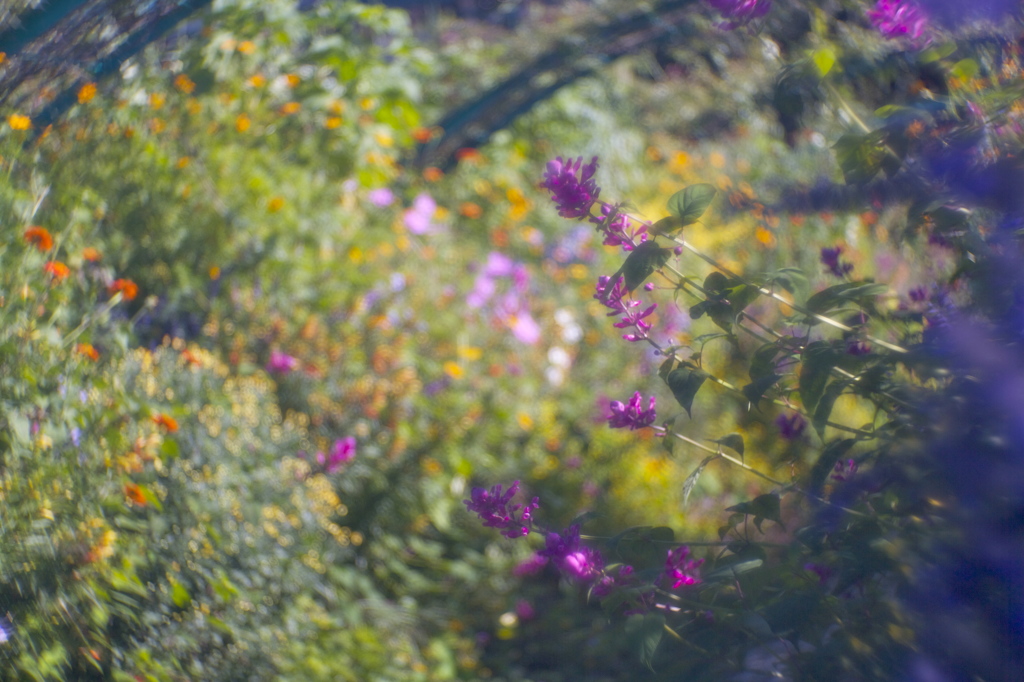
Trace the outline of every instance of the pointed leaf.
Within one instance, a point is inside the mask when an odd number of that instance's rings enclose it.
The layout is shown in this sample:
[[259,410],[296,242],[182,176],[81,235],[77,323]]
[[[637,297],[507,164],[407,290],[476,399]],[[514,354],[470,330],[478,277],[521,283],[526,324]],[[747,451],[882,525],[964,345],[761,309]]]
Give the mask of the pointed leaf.
[[694,397],[708,376],[703,370],[686,368],[681,366],[669,373],[666,382],[678,402],[686,411],[688,415],[692,418],[691,408]]
[[825,447],[814,464],[810,473],[809,490],[815,494],[820,494],[826,480],[836,464],[856,443],[855,439],[849,438],[832,441]]
[[706,457],[690,475],[685,479],[683,487],[683,507],[687,507],[688,499],[705,467],[712,461],[718,458],[717,454],[712,456]]
[[620,271],[624,278],[624,287],[631,292],[648,278],[654,271],[667,263],[672,253],[671,249],[659,247],[655,241],[651,240],[642,243],[629,253]]
[[735,451],[742,457],[744,454],[744,441],[742,436],[738,433],[731,433],[719,439],[709,441],[729,448]]
[[703,183],[690,186],[674,194],[668,201],[668,209],[671,214],[679,219],[684,226],[696,222],[705,212],[718,191],[710,184]]
[[812,424],[819,436],[823,439],[826,426],[835,402],[846,388],[845,382],[840,382],[836,381],[831,383],[825,390],[813,413]]
[[799,378],[799,390],[800,396],[806,410],[812,413],[825,388],[832,368],[837,363],[838,353],[826,340],[809,343],[802,354]]
[[625,629],[627,636],[634,645],[638,648],[640,661],[647,667],[653,670],[651,666],[655,652],[664,634],[665,618],[663,614],[650,612],[645,614],[633,614],[627,618]]
[[744,386],[741,390],[750,403],[756,408],[763,397],[765,392],[781,379],[781,375],[775,374],[769,374],[759,378]]
[[727,511],[746,514],[754,517],[754,522],[758,530],[762,530],[760,524],[762,520],[772,520],[784,528],[781,516],[780,496],[775,493],[768,493],[751,500],[726,509]]

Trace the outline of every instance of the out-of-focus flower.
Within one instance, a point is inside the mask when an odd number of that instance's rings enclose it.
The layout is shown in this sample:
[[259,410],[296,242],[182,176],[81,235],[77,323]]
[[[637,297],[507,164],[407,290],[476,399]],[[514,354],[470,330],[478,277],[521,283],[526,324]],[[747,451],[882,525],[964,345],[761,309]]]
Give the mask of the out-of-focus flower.
[[174,80],[174,86],[180,91],[186,94],[190,94],[195,90],[196,86],[195,82],[191,80],[189,76],[185,74],[178,74]]
[[772,0],[704,0],[708,5],[720,13],[726,21],[720,27],[730,30],[765,15],[771,8]]
[[14,627],[6,617],[0,617],[0,645],[8,643],[14,635]]
[[552,200],[559,209],[559,215],[568,218],[580,219],[589,215],[592,206],[598,198],[600,190],[593,178],[598,166],[598,161],[596,155],[589,164],[583,165],[583,158],[564,160],[560,157],[548,162],[541,187],[546,189],[552,194]]
[[502,529],[502,535],[512,539],[529,535],[533,512],[539,507],[539,499],[535,497],[529,504],[510,504],[519,489],[519,481],[515,481],[503,494],[501,483],[488,490],[483,488],[472,488],[471,499],[463,501],[469,511],[478,514],[484,526]]
[[855,460],[851,459],[847,459],[845,462],[841,460],[836,462],[831,478],[838,481],[847,481],[857,472],[858,466]]
[[59,282],[70,276],[70,268],[64,263],[57,261],[49,261],[43,265],[43,269],[51,276],[52,281]]
[[108,294],[113,295],[119,292],[122,293],[124,301],[131,301],[138,295],[138,285],[131,280],[127,279],[117,279],[108,286]]
[[465,202],[460,205],[459,211],[461,215],[468,218],[475,219],[481,217],[483,212],[481,207],[477,204],[472,202]]
[[412,207],[406,210],[403,216],[404,223],[408,230],[414,234],[420,235],[430,233],[433,229],[432,218],[437,209],[437,205],[433,198],[427,193],[421,193],[414,199]]
[[38,226],[30,226],[24,233],[24,239],[29,243],[33,245],[39,250],[44,252],[53,248],[54,242],[50,232],[45,228]]
[[101,252],[97,249],[93,247],[85,247],[82,252],[82,258],[89,262],[97,262],[101,260],[102,256]]
[[820,259],[822,263],[831,273],[834,276],[841,279],[846,277],[853,270],[853,264],[839,260],[843,249],[840,245],[835,247],[823,247],[820,252]]
[[82,85],[77,94],[78,102],[82,104],[90,102],[94,98],[97,93],[97,87],[95,83],[90,82]]
[[661,575],[661,580],[671,584],[671,589],[677,589],[682,586],[687,586],[697,584],[701,582],[697,571],[703,563],[704,559],[689,559],[690,550],[686,545],[668,551],[664,569]]
[[31,127],[31,120],[28,116],[17,114],[13,114],[8,116],[7,122],[12,130],[21,131],[28,131]]
[[378,207],[386,207],[391,205],[395,199],[394,193],[388,188],[378,188],[368,192],[368,198],[371,203]]
[[515,566],[512,570],[513,575],[520,577],[537,574],[548,564],[548,558],[539,554],[534,554],[528,559]]
[[265,367],[268,372],[278,374],[286,374],[296,370],[300,362],[297,358],[282,352],[272,349],[270,357]]
[[775,423],[779,430],[780,435],[787,440],[793,440],[801,436],[806,427],[807,423],[803,416],[798,413],[789,414],[781,414],[775,419]]
[[921,38],[928,26],[928,16],[920,6],[912,0],[878,0],[874,9],[867,12],[867,17],[875,28],[884,36],[888,38],[908,38],[915,41]]
[[354,459],[356,452],[356,441],[354,437],[350,436],[336,441],[326,457],[323,453],[317,453],[317,462],[322,465],[327,473],[334,473],[343,466]]
[[134,483],[127,483],[124,488],[125,495],[135,504],[141,506],[145,506],[147,502],[146,498],[140,486]]
[[610,401],[609,408],[612,414],[607,417],[610,428],[627,428],[634,430],[650,426],[656,421],[656,400],[654,396],[650,398],[647,409],[643,410],[641,406],[642,397],[639,392],[635,392],[628,404],[617,401]]
[[92,344],[86,343],[80,343],[76,345],[76,352],[81,355],[83,355],[95,362],[99,359],[100,355],[96,348]]
[[169,433],[173,433],[179,430],[179,426],[176,420],[171,416],[161,413],[152,416],[153,423],[165,429]]

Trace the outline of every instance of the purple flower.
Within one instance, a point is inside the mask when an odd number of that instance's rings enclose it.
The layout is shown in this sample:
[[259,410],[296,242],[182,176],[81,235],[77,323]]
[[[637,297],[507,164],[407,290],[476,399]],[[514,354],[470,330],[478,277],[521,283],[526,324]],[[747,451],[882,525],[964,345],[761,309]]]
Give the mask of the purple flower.
[[428,233],[434,229],[431,220],[437,208],[437,204],[429,194],[421,193],[414,199],[413,206],[405,211],[403,218],[404,223],[409,231],[416,235],[420,235]]
[[512,570],[513,575],[520,577],[537,574],[548,564],[548,558],[539,554],[534,554],[528,559],[515,566]]
[[625,340],[633,342],[640,340],[647,339],[651,325],[643,320],[654,312],[658,304],[654,304],[643,310],[630,310],[640,306],[642,301],[636,300],[623,301],[623,296],[627,293],[624,284],[624,280],[621,276],[610,285],[610,278],[602,275],[597,282],[595,297],[606,307],[612,310],[607,316],[623,315],[621,321],[613,325],[617,328],[635,327],[637,333],[622,335]]
[[493,251],[488,254],[487,260],[483,268],[483,275],[491,278],[500,277],[508,277],[514,274],[516,267],[516,262],[507,256],[499,252]]
[[841,279],[846,277],[853,269],[853,265],[849,263],[840,261],[840,255],[843,249],[840,245],[833,248],[825,247],[821,249],[820,258],[823,265],[836,277]]
[[875,28],[888,39],[905,37],[915,41],[922,37],[927,27],[928,16],[917,3],[912,0],[878,0],[874,9],[867,12],[867,17]]
[[858,340],[854,338],[847,341],[846,353],[852,355],[857,356],[866,355],[871,352],[871,347],[869,343]]
[[598,165],[596,155],[589,164],[583,165],[583,158],[564,160],[560,157],[548,162],[543,181],[540,186],[551,192],[553,201],[557,206],[562,217],[580,219],[589,215],[591,208],[598,197],[600,190],[593,178]]
[[600,276],[596,288],[596,292],[594,298],[599,300],[605,306],[613,310],[613,312],[607,315],[611,316],[619,314],[623,309],[625,305],[622,301],[623,296],[627,293],[624,284],[624,278],[620,276],[611,285],[609,289],[609,283],[610,277],[606,276]]
[[286,374],[296,370],[299,364],[298,359],[294,357],[276,350],[273,350],[265,368],[268,372],[278,374]]
[[554,532],[548,533],[545,539],[545,549],[539,551],[538,555],[550,559],[559,570],[571,579],[580,582],[589,582],[600,575],[604,565],[603,559],[598,551],[592,548],[580,545],[579,525],[574,525],[559,534]]
[[819,584],[824,585],[832,576],[834,572],[832,568],[823,564],[811,563],[804,564],[804,569],[809,571],[817,575],[819,579]]
[[368,194],[369,201],[377,207],[386,207],[391,205],[395,199],[394,193],[388,188],[379,188],[371,191]]
[[6,617],[0,617],[0,644],[6,644],[11,640],[14,634],[14,627]]
[[609,407],[612,413],[607,417],[610,428],[629,428],[633,430],[651,426],[657,418],[655,409],[656,401],[655,397],[651,396],[647,410],[641,410],[641,404],[642,398],[640,392],[635,392],[628,405],[618,401],[611,401]]
[[[641,311],[635,310],[626,310],[625,314],[620,322],[614,324],[613,326],[617,328],[636,327],[637,334],[624,334],[623,338],[628,341],[633,342],[640,340],[646,339],[648,336],[647,332],[651,329],[651,324],[643,321],[643,319],[651,315],[658,306],[656,303]],[[639,305],[640,301],[636,300],[631,302],[628,307],[632,308]]]
[[590,221],[597,225],[597,229],[605,235],[603,244],[611,246],[622,246],[624,251],[632,251],[636,245],[647,240],[646,226],[640,223],[634,226],[634,222],[627,214],[617,212],[619,207],[601,202],[601,217],[591,217]]
[[776,418],[775,422],[782,437],[788,440],[793,440],[799,437],[803,432],[807,424],[806,420],[798,413],[794,413],[790,415],[781,414]]
[[849,459],[844,462],[840,460],[836,462],[831,478],[838,481],[847,481],[856,473],[858,466],[854,459]]
[[356,439],[350,436],[343,439],[337,440],[326,457],[321,451],[317,453],[316,458],[319,464],[324,467],[327,473],[333,473],[353,459],[356,453]]
[[730,30],[765,15],[771,8],[771,0],[704,0],[708,5],[719,12],[728,21],[722,24],[721,27]]
[[697,584],[701,582],[698,573],[700,566],[704,563],[704,559],[689,559],[690,549],[686,546],[682,546],[668,551],[664,569],[659,579],[672,584],[671,589],[677,589],[682,586],[688,586]]
[[506,492],[502,493],[503,486],[499,484],[492,487],[489,491],[483,488],[472,488],[471,499],[463,501],[469,511],[477,514],[483,522],[483,526],[502,529],[502,535],[513,539],[529,534],[533,512],[539,507],[539,501],[536,497],[528,504],[509,504],[519,489],[519,481],[515,481]]

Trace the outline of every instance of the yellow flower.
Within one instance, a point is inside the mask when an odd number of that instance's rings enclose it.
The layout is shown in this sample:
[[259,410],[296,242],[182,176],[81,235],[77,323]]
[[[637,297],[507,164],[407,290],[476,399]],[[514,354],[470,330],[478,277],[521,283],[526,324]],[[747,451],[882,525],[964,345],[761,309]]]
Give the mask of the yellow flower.
[[257,88],[262,86],[266,84],[266,78],[261,74],[257,73],[252,76],[247,80],[247,84],[251,87]]
[[18,131],[25,131],[31,129],[31,120],[28,116],[16,114],[8,115],[8,124],[11,129]]
[[458,363],[451,361],[449,361],[443,364],[443,369],[446,374],[453,379],[457,379],[463,377],[464,371]]
[[235,126],[236,130],[240,133],[244,133],[250,128],[251,124],[251,120],[248,115],[243,113],[238,115],[235,122]]
[[270,213],[275,213],[279,211],[283,208],[285,204],[285,200],[280,196],[271,198],[268,202],[267,208]]
[[154,109],[161,109],[165,102],[165,97],[162,93],[158,93],[154,92],[149,95],[149,105]]
[[338,127],[342,124],[342,119],[339,117],[333,116],[327,118],[324,124],[325,128],[330,129],[334,129]]
[[295,101],[291,101],[286,103],[282,106],[280,110],[282,115],[291,115],[297,113],[301,108],[301,104]]
[[237,49],[240,52],[247,55],[253,53],[256,49],[256,44],[252,41],[247,40],[238,44]]
[[90,82],[83,85],[79,90],[77,96],[79,103],[83,104],[92,100],[95,96],[97,92],[97,87],[95,83]]

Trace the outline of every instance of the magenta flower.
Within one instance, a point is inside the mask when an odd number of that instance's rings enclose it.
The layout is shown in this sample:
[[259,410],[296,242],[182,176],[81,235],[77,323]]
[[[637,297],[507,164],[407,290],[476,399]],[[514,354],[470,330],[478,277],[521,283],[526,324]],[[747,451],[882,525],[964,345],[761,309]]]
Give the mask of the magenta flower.
[[583,158],[564,160],[560,157],[548,162],[543,181],[540,186],[551,192],[553,201],[557,206],[562,217],[580,219],[589,215],[591,208],[599,196],[600,190],[593,178],[598,164],[596,155],[588,165],[582,165]]
[[642,305],[640,300],[622,300],[627,293],[624,284],[624,279],[620,276],[614,283],[610,284],[610,278],[606,276],[600,276],[596,288],[595,298],[612,311],[607,316],[623,315],[621,321],[612,325],[621,329],[631,327],[635,328],[636,332],[622,335],[624,339],[631,342],[647,339],[652,324],[642,321],[657,309],[657,304],[653,304],[642,311],[633,309]]
[[867,17],[875,28],[888,39],[905,37],[915,41],[921,38],[927,29],[928,21],[928,16],[918,4],[912,0],[878,0],[874,9],[867,12]]
[[686,546],[681,546],[668,552],[665,567],[659,579],[673,584],[670,589],[677,589],[682,586],[687,586],[697,584],[701,582],[697,571],[703,563],[704,559],[689,559],[690,549]]
[[731,30],[752,20],[765,15],[771,8],[772,0],[704,0],[708,5],[720,13],[727,21],[720,25],[724,29]]
[[539,499],[535,497],[529,504],[509,504],[519,489],[519,481],[515,481],[504,494],[500,484],[493,486],[489,491],[483,488],[472,488],[471,499],[463,501],[469,511],[478,514],[484,526],[502,529],[502,535],[512,539],[529,534],[533,512],[539,507]]
[[276,374],[286,374],[296,370],[299,364],[298,359],[294,357],[276,350],[272,350],[270,358],[265,367],[268,372]]
[[650,399],[647,410],[642,410],[641,405],[642,398],[640,392],[636,392],[627,405],[619,401],[611,401],[609,408],[612,414],[607,417],[610,428],[627,428],[634,430],[650,426],[655,422],[656,418],[655,406],[657,401],[653,395]]
[[337,440],[326,457],[321,451],[317,453],[316,458],[319,464],[324,467],[326,473],[333,473],[349,462],[355,457],[356,451],[356,439],[350,436],[343,439]]
[[394,193],[389,188],[380,188],[372,190],[368,194],[368,198],[371,203],[378,207],[386,207],[391,205],[395,199]]
[[528,559],[515,566],[512,570],[513,575],[520,577],[537,574],[548,564],[548,558],[539,554],[534,554]]
[[545,539],[545,549],[539,551],[538,555],[550,559],[561,572],[572,580],[579,582],[589,582],[599,577],[604,565],[603,559],[597,550],[580,544],[580,533],[579,525],[574,525],[559,534],[554,532],[548,533]]
[[408,230],[414,234],[419,235],[426,234],[433,231],[432,218],[437,208],[437,204],[429,194],[421,193],[414,199],[413,206],[405,211],[403,218],[404,223]]
[[630,216],[618,212],[618,207],[601,202],[601,217],[591,217],[590,221],[596,224],[598,231],[606,235],[602,244],[612,246],[622,246],[624,251],[632,251],[636,245],[647,240],[646,225],[635,223]]

